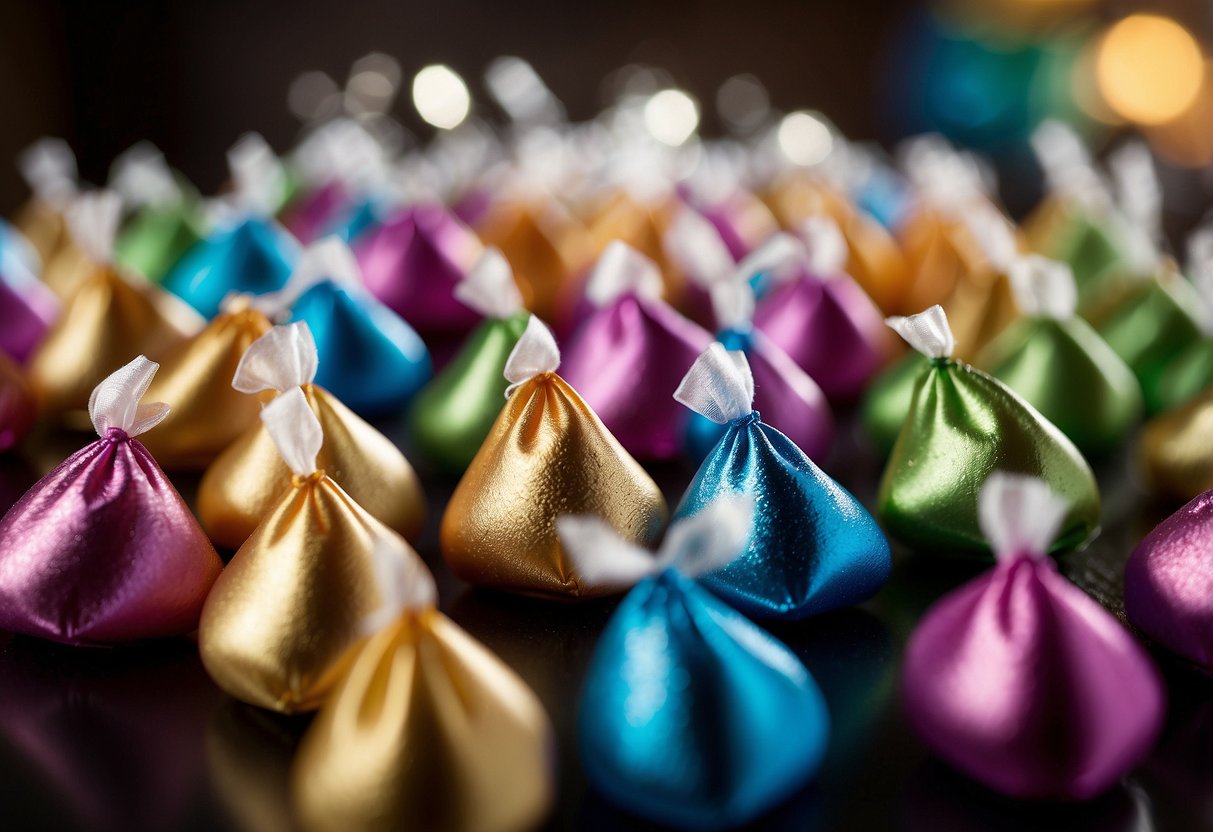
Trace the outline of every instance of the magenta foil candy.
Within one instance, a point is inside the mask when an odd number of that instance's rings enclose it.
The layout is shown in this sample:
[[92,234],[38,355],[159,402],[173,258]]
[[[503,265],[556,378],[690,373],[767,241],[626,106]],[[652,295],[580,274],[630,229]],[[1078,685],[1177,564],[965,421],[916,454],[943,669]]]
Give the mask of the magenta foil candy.
[[354,248],[367,288],[381,301],[402,317],[425,338],[445,338],[466,334],[481,320],[478,314],[454,297],[454,289],[481,254],[482,247],[475,235],[442,206],[420,205],[404,210],[365,235]]
[[753,324],[779,346],[806,372],[813,378],[828,397],[838,401],[857,397],[887,360],[889,349],[888,333],[881,314],[872,301],[852,279],[845,275],[822,279],[803,271],[776,284],[758,301]]
[[711,335],[659,299],[648,299],[629,290],[589,315],[562,356],[561,375],[600,416],[607,428],[633,456],[643,459],[669,459],[681,454],[688,411],[673,399],[674,391],[699,354],[713,341]]
[[1208,670],[1213,670],[1213,492],[1205,492],[1192,500],[1161,523],[1142,540],[1130,557],[1125,570],[1125,607],[1129,620],[1151,638],[1176,653]]
[[305,245],[317,240],[327,232],[350,203],[346,188],[340,181],[335,180],[310,192],[305,193],[296,203],[289,206],[283,213],[281,220],[283,226]]
[[33,393],[22,373],[21,369],[4,355],[0,353],[0,452],[7,451],[19,444],[32,428],[36,417],[36,407]]
[[20,364],[24,364],[55,320],[59,311],[58,300],[47,286],[32,276],[27,279],[11,280],[0,274],[0,350]]
[[[908,718],[924,742],[946,761],[987,786],[1014,798],[1080,800],[1091,798],[1112,786],[1148,752],[1162,723],[1164,697],[1158,675],[1143,650],[1120,624],[1093,600],[1059,574],[1051,560],[1040,554],[1049,544],[1001,546],[992,539],[1000,560],[994,569],[943,598],[929,610],[910,639],[905,659],[903,691]],[[1023,525],[1049,525],[1048,512],[1024,500]]]
[[106,379],[94,392],[89,409],[100,438],[79,451],[34,485],[0,521],[0,629],[71,644],[99,645],[187,634],[197,628],[203,602],[223,565],[187,506],[142,444],[131,436],[154,426],[167,412],[167,406],[137,404],[158,366],[141,356]]

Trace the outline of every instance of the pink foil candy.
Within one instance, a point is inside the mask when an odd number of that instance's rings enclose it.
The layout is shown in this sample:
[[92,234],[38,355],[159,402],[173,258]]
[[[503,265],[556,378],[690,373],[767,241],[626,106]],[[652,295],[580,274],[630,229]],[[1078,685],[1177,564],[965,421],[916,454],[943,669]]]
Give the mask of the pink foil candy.
[[455,298],[454,289],[482,254],[482,246],[474,234],[441,205],[418,205],[402,211],[365,235],[354,248],[367,288],[381,301],[402,317],[428,341],[466,334],[481,320],[478,314]]
[[0,453],[15,447],[28,434],[34,423],[36,414],[36,407],[33,394],[20,368],[0,352]]
[[349,196],[343,182],[334,180],[301,196],[297,202],[288,206],[283,213],[281,219],[283,226],[305,245],[317,240],[326,233],[350,204]]
[[1151,638],[1178,654],[1208,670],[1213,670],[1213,491],[1200,494],[1161,523],[1142,540],[1131,555],[1125,569],[1125,607],[1129,620]]
[[587,297],[597,308],[582,324],[563,357],[562,376],[597,413],[609,430],[633,456],[644,459],[669,459],[680,454],[687,411],[672,398],[684,374],[713,339],[709,334],[661,300],[662,282],[656,265],[626,244],[616,241],[607,248],[594,268],[587,285]]
[[0,629],[72,644],[97,645],[187,634],[196,629],[204,600],[223,565],[183,500],[136,437],[168,415],[168,405],[138,403],[158,366],[142,355],[107,378],[93,392],[88,411],[100,438],[77,452],[32,487],[0,522]]
[[804,232],[808,240],[807,252],[792,238],[777,236],[751,257],[754,272],[766,270],[770,286],[758,303],[753,322],[813,378],[830,399],[849,400],[859,395],[888,359],[891,348],[881,312],[858,284],[842,270],[848,255],[845,240],[832,220],[816,217],[806,221]]
[[57,318],[59,311],[59,302],[54,294],[46,285],[32,275],[12,275],[0,272],[0,351],[6,354],[19,364],[24,364]]
[[1162,723],[1164,697],[1158,674],[1143,650],[1109,613],[1059,574],[1045,555],[1066,513],[1066,504],[1039,480],[995,472],[979,494],[979,520],[999,559],[995,568],[948,595],[928,611],[908,643],[902,689],[910,722],[926,744],[945,760],[987,786],[1014,798],[1080,800],[1090,798],[1110,788],[1150,750]]

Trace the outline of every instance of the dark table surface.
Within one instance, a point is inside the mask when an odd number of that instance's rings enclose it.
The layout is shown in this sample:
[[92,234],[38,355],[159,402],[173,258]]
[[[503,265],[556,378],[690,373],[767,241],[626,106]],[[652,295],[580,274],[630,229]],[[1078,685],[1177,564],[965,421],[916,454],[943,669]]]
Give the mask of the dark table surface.
[[[0,635],[0,830],[287,830],[293,828],[286,788],[291,756],[309,720],[282,717],[237,703],[211,684],[188,640],[110,650],[70,648]],[[941,595],[983,570],[983,566],[895,549],[893,576],[876,598],[859,608],[768,628],[800,656],[825,693],[834,726],[827,758],[816,780],[752,828],[776,830],[861,829],[948,830],[1213,830],[1213,681],[1155,649],[1170,692],[1166,730],[1149,758],[1110,794],[1082,805],[1025,805],[1003,800],[933,760],[908,729],[899,701],[900,660],[906,639],[925,609]],[[430,522],[417,547],[437,575],[443,610],[518,672],[538,694],[555,724],[559,743],[559,800],[547,828],[596,830],[647,828],[598,799],[583,780],[572,731],[581,682],[597,637],[617,602],[554,604],[473,590],[451,576],[437,551],[437,524],[454,483],[423,475],[430,501]],[[1062,558],[1061,570],[1123,620],[1121,578],[1124,562],[1137,541],[1174,507],[1155,505],[1136,483],[1129,454],[1096,464],[1104,496],[1104,530],[1087,550]],[[5,510],[50,465],[89,438],[43,437],[21,458],[0,460],[0,510]],[[853,427],[846,430],[827,469],[870,507],[882,465]],[[688,465],[665,465],[651,469],[673,506],[694,471]],[[173,478],[189,499],[197,477]],[[399,424],[380,424],[389,435],[402,436]]]

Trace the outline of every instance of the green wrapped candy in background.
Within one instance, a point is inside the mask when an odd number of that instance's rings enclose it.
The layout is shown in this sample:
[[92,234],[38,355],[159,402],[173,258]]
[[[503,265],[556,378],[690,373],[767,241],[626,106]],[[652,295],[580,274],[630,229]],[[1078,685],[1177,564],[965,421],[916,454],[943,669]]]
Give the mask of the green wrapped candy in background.
[[119,156],[111,167],[110,186],[121,194],[129,215],[115,239],[114,258],[117,264],[141,275],[158,284],[188,249],[198,242],[204,230],[196,192],[181,174],[169,168],[161,152],[149,142],[140,142]]
[[1053,260],[1064,262],[1071,267],[1078,292],[1078,308],[1083,317],[1088,317],[1089,311],[1100,306],[1109,294],[1117,294],[1135,273],[1134,261],[1124,218],[1117,209],[1103,176],[1097,169],[1084,142],[1071,127],[1060,121],[1049,120],[1041,124],[1031,136],[1032,146],[1044,171],[1049,193],[1039,206],[1024,222],[1023,231],[1028,249]]
[[937,305],[913,317],[889,319],[889,325],[931,360],[918,379],[910,410],[883,474],[878,497],[878,511],[890,535],[918,551],[989,556],[990,551],[977,522],[977,493],[990,472],[1000,470],[1040,477],[1071,506],[1053,550],[1073,549],[1088,540],[1099,527],[1100,500],[1094,475],[1077,448],[1052,424],[1016,394],[992,377],[953,360],[954,340],[943,309]]
[[1163,413],[1180,407],[1213,386],[1213,225],[1193,232],[1188,241],[1188,273],[1197,292],[1203,301],[1200,318],[1203,334],[1201,340],[1189,346],[1176,356],[1165,369],[1160,379],[1158,389],[1158,410]]
[[1019,304],[1029,316],[1013,325],[985,349],[976,362],[1026,400],[1076,444],[1086,454],[1102,454],[1115,450],[1140,418],[1144,409],[1138,380],[1122,359],[1106,344],[1086,321],[1075,316],[1077,296],[1073,277],[1068,265],[1032,255],[1018,261],[1012,268],[1011,278]]
[[879,374],[871,383],[863,399],[861,418],[866,431],[876,447],[886,457],[891,451],[904,424],[912,402],[915,388],[924,368],[928,366],[930,360],[916,351],[911,351]]
[[497,249],[489,248],[456,289],[456,297],[485,316],[485,320],[471,334],[455,358],[417,394],[410,411],[411,435],[417,450],[435,466],[452,473],[462,473],[476,454],[505,403],[508,383],[503,374],[508,357],[526,328],[530,313],[523,310],[521,297],[508,264]]
[[1148,413],[1158,412],[1163,406],[1162,383],[1163,375],[1171,362],[1203,338],[1198,316],[1202,303],[1193,287],[1179,274],[1173,261],[1163,260],[1152,277],[1134,283],[1091,314],[1089,319],[1106,342],[1130,366],[1142,387]]
[[1157,392],[1157,410],[1164,413],[1175,409],[1191,401],[1197,396],[1213,387],[1213,338],[1207,336],[1198,342],[1188,347],[1171,361],[1160,377]]
[[136,213],[123,228],[115,242],[115,261],[123,267],[141,274],[151,281],[159,284],[186,251],[201,239],[202,225],[194,205],[183,201],[171,206],[148,205]]

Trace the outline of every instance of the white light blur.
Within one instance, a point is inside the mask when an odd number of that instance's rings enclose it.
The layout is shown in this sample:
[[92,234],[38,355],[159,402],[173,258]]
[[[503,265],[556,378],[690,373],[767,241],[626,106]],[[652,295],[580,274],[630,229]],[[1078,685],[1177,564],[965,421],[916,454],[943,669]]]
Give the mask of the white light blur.
[[437,128],[450,130],[462,123],[469,114],[471,101],[468,87],[460,76],[446,65],[429,65],[420,70],[414,77],[412,84],[412,95],[414,106],[423,120]]
[[811,166],[822,162],[830,153],[833,147],[833,138],[827,123],[807,111],[796,111],[785,115],[778,128],[777,139],[780,149],[789,160],[798,165]]
[[687,141],[697,129],[699,121],[699,108],[696,100],[683,91],[675,89],[665,89],[652,96],[644,106],[644,122],[649,133],[661,143],[674,147],[681,145]]

